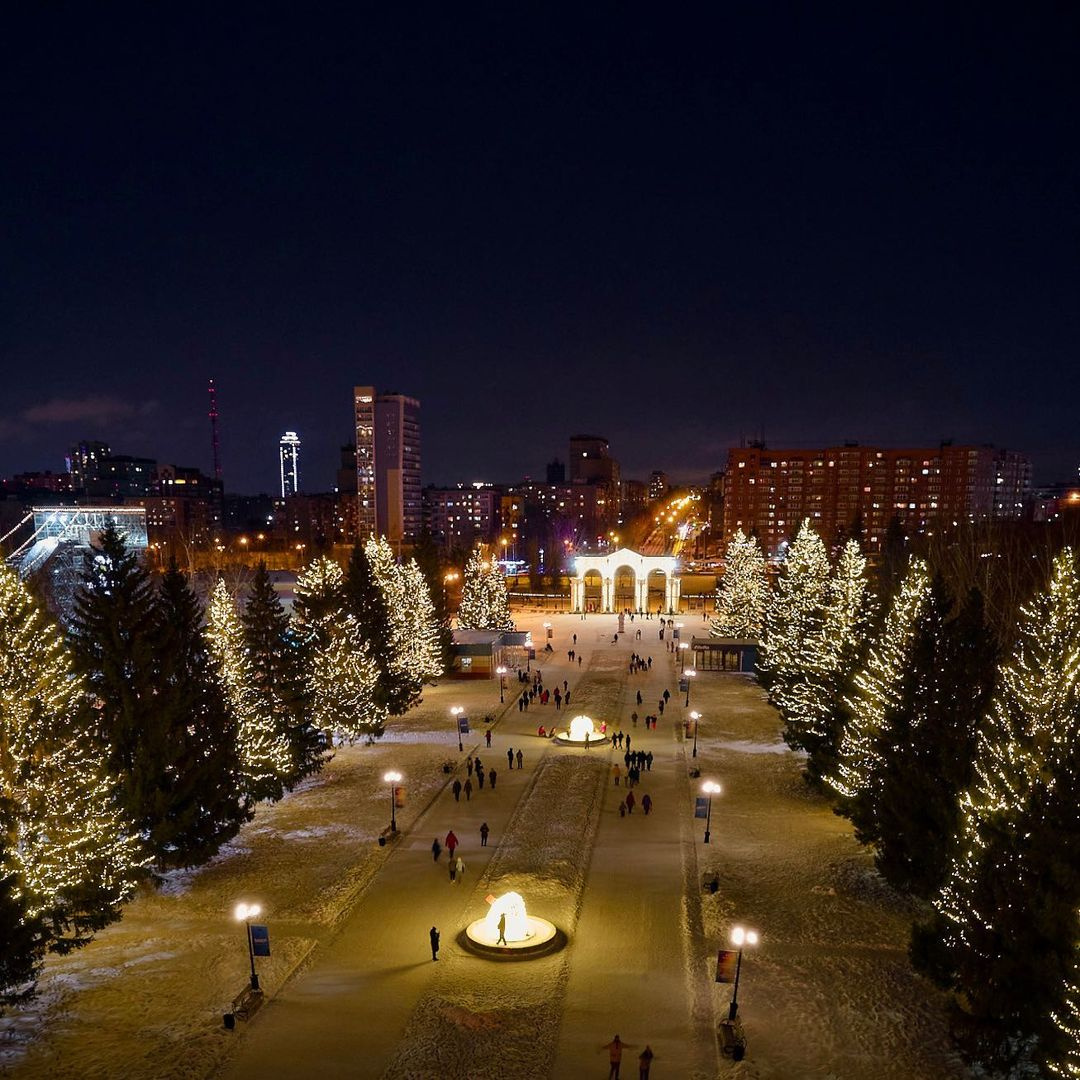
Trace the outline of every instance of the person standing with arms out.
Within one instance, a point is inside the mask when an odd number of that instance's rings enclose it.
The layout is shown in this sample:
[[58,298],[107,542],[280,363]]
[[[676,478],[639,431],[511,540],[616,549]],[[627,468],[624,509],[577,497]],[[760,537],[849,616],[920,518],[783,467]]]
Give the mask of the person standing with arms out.
[[600,1049],[609,1051],[609,1080],[619,1080],[622,1054],[625,1046],[617,1033],[613,1040]]
[[486,848],[489,834],[489,827],[485,820],[480,827],[481,846]]
[[508,764],[509,767],[512,771],[514,760],[514,752],[512,748],[508,748],[507,752]]
[[438,957],[438,953],[440,946],[440,934],[436,927],[433,925],[429,933],[432,956],[432,961],[437,961]]

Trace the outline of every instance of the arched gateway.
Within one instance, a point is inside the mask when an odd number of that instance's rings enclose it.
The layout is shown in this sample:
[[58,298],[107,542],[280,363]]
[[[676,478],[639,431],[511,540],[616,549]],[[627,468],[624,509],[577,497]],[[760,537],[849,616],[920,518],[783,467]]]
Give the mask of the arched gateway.
[[663,603],[656,609],[673,614],[679,609],[680,583],[676,575],[678,560],[673,556],[647,556],[624,548],[605,556],[578,556],[575,561],[575,574],[571,581],[571,605],[574,612],[586,610],[587,603],[595,605],[596,601],[586,595],[586,575],[598,574],[601,584],[598,610],[609,614],[627,608],[633,611],[649,611],[649,576],[655,573],[664,575]]

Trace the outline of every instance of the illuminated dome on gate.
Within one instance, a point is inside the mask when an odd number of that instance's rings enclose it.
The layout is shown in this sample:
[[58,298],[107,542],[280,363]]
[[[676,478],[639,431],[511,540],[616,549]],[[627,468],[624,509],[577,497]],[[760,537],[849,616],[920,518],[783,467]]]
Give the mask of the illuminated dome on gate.
[[571,720],[568,732],[559,732],[555,737],[555,741],[561,744],[575,746],[588,746],[594,744],[606,743],[607,739],[606,735],[597,730],[593,720],[585,715],[578,715]]

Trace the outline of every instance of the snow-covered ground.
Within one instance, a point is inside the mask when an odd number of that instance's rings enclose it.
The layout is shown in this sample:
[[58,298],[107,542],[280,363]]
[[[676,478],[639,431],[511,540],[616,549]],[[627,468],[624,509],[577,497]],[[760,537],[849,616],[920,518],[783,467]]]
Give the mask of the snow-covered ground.
[[[702,712],[696,765],[725,786],[713,805],[712,844],[702,845],[702,822],[692,819],[693,782],[673,661],[656,637],[656,621],[632,623],[617,647],[610,644],[614,618],[537,615],[524,620],[542,646],[542,620],[554,622],[556,653],[541,656],[549,681],[568,679],[576,712],[621,723],[656,758],[642,785],[657,802],[653,815],[619,818],[609,750],[563,750],[535,737],[538,722],[550,727],[554,707],[517,712],[515,679],[501,710],[495,682],[446,683],[426,691],[424,703],[376,745],[341,749],[326,771],[275,806],[266,807],[209,866],[177,875],[131,904],[123,920],[78,954],[49,960],[37,1002],[0,1020],[0,1069],[14,1077],[388,1076],[405,1077],[604,1076],[607,1058],[598,1050],[617,1030],[630,1045],[624,1076],[646,1041],[657,1054],[652,1076],[943,1080],[967,1075],[949,1048],[940,998],[906,963],[909,907],[882,886],[846,824],[803,788],[799,761],[781,743],[777,718],[752,679],[702,672],[694,682],[692,707]],[[527,963],[502,964],[469,956],[455,939],[466,923],[483,915],[485,896],[514,887],[531,908],[567,930],[570,945],[560,953]],[[718,1056],[713,1035],[731,989],[711,982],[714,957],[735,920],[760,930],[763,943],[745,957],[739,997],[750,1053],[739,1065]],[[472,735],[488,768],[498,768],[498,787],[454,804],[440,764],[461,759],[448,708],[464,704],[476,722],[485,712],[501,715],[490,752]],[[253,1020],[227,1033],[220,1017],[247,979],[246,941],[231,911],[240,899],[263,904],[274,956],[257,962],[270,1002]],[[404,773],[408,805],[398,813],[401,838],[382,849],[376,841],[389,819],[389,792],[380,777],[390,767]],[[461,837],[468,871],[454,886],[429,847],[451,827]],[[665,685],[674,696],[655,734],[629,724],[635,689],[643,688],[647,712]],[[630,677],[624,663],[631,650],[654,656],[652,673]],[[440,964],[431,964],[426,931],[435,922],[443,932]],[[715,868],[721,883],[715,896],[700,890],[701,874]],[[506,747],[524,749],[525,770],[507,770]],[[565,658],[573,632],[585,661],[580,668]],[[491,826],[490,847],[479,848],[479,821]]]

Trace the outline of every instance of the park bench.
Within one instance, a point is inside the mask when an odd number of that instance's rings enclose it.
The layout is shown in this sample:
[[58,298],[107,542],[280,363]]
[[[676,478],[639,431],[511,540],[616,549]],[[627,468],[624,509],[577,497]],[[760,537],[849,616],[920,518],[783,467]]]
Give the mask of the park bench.
[[263,1002],[263,994],[261,990],[255,990],[247,985],[234,999],[232,1003],[232,1013],[237,1017],[245,1021],[251,1018]]
[[744,1059],[746,1048],[746,1038],[741,1025],[737,1020],[721,1020],[718,1025],[718,1040],[720,1045],[721,1053],[738,1061]]

